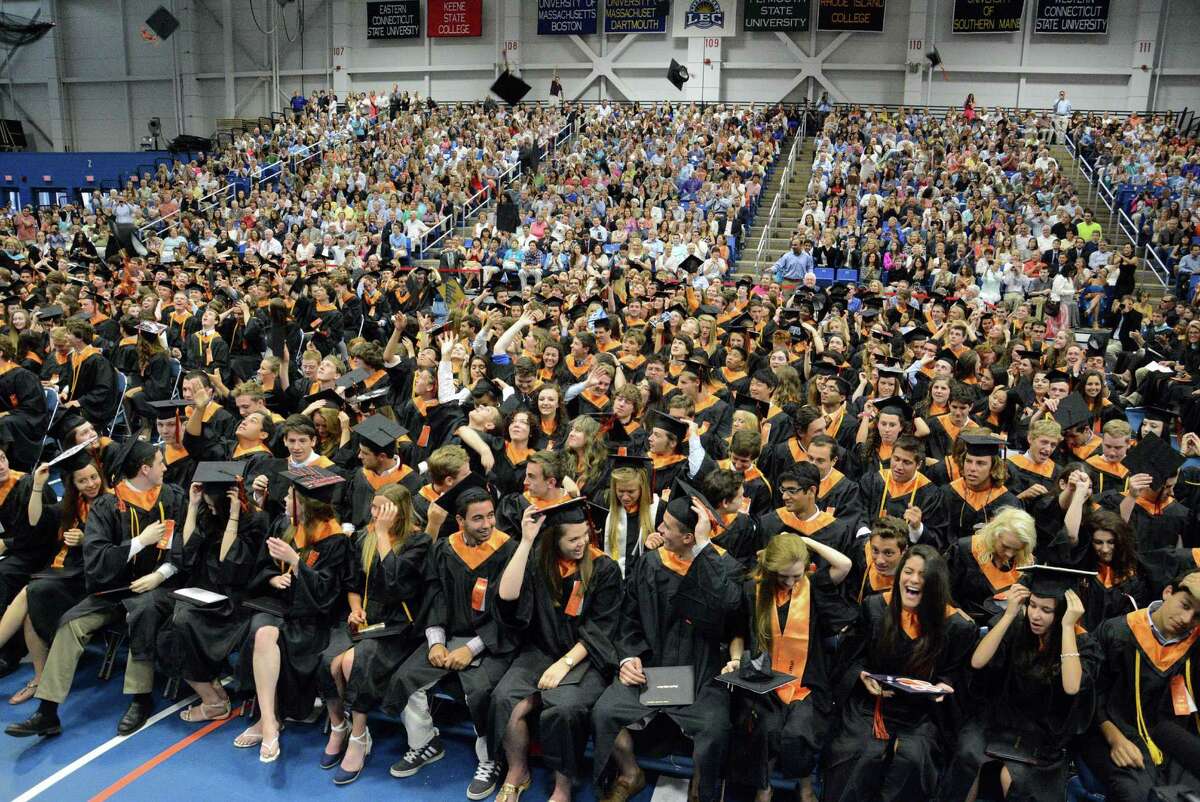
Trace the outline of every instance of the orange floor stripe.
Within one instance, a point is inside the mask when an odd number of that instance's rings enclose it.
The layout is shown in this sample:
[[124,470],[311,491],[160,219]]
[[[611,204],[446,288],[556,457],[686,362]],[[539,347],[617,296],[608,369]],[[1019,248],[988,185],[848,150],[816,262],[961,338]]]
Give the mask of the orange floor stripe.
[[90,798],[88,802],[104,802],[139,778],[184,749],[224,725],[240,716],[242,707],[234,708],[229,718],[210,722],[200,729],[177,742],[131,771],[97,794]]

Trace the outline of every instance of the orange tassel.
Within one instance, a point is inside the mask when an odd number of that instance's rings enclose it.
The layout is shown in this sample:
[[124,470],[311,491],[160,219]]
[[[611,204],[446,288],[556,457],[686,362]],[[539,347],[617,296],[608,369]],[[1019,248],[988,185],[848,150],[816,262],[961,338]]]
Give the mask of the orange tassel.
[[890,740],[890,735],[886,728],[882,713],[882,697],[876,697],[873,719],[873,733],[875,738],[879,740]]

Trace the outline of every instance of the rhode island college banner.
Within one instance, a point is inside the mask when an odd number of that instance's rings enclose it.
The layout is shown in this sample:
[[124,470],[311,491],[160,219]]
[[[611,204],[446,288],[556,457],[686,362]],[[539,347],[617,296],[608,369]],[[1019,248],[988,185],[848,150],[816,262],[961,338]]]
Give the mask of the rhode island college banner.
[[454,37],[480,37],[482,33],[482,8],[483,0],[428,0],[427,13],[427,36],[431,38]]
[[672,34],[677,37],[723,37],[737,35],[737,0],[674,0],[672,7]]

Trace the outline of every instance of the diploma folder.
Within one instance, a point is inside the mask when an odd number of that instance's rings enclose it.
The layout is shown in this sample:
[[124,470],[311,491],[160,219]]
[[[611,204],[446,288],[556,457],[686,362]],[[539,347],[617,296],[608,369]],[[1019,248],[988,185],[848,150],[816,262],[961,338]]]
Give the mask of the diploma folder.
[[243,601],[243,605],[249,609],[273,615],[281,618],[285,617],[285,606],[281,600],[268,597],[259,597],[248,599]]
[[655,707],[660,706],[690,706],[695,700],[694,666],[647,667],[642,668],[647,680],[645,688],[640,695],[639,701],[642,705]]
[[867,674],[870,678],[874,680],[882,687],[911,694],[940,696],[945,695],[949,692],[923,680],[892,675],[876,674]]
[[187,587],[174,590],[171,594],[173,598],[184,601],[199,607],[216,607],[227,600],[228,596],[197,587]]
[[358,642],[364,639],[376,639],[404,635],[411,631],[412,626],[409,622],[393,624],[378,624],[360,628],[351,634],[352,642]]

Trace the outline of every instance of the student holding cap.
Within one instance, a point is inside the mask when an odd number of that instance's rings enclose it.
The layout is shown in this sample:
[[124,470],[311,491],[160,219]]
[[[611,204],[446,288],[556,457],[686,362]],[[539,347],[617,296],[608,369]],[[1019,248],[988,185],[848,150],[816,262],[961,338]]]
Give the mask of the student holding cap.
[[[201,462],[196,469],[193,482],[189,487],[188,507],[182,533],[184,552],[189,564],[188,587],[176,595],[174,614],[160,637],[159,657],[170,664],[199,696],[201,702],[180,712],[180,717],[186,722],[202,722],[230,716],[230,698],[218,680],[231,653],[243,643],[251,612],[240,603],[256,570],[269,525],[266,514],[256,509],[246,493],[242,482],[246,464],[239,462]],[[189,592],[194,588],[220,595],[221,599],[213,604],[197,603]]]
[[496,802],[516,802],[532,780],[527,758],[531,731],[530,717],[535,717],[544,762],[555,772],[554,798],[569,801],[573,784],[585,773],[583,751],[590,733],[589,711],[605,689],[609,672],[616,659],[615,642],[620,615],[622,594],[621,572],[614,560],[591,544],[590,503],[582,495],[539,510],[528,506],[521,520],[521,538],[499,582],[496,614],[503,624],[520,633],[523,645],[493,693],[490,753],[498,754],[502,748],[507,758],[507,773]]
[[1019,582],[1010,586],[1004,611],[992,618],[989,629],[971,657],[975,707],[957,734],[955,754],[946,770],[938,798],[944,802],[963,802],[976,796],[980,769],[990,762],[1000,763],[1000,781],[1008,797],[1037,802],[1061,801],[1069,770],[1068,748],[1089,725],[1094,704],[1094,689],[1101,662],[1100,647],[1090,635],[1077,631],[1085,609],[1075,589],[1089,580],[1086,572],[1034,564],[1023,569]]
[[281,475],[290,486],[284,500],[285,514],[273,521],[263,549],[259,552],[255,575],[247,584],[247,605],[254,609],[245,641],[240,649],[239,670],[242,688],[254,687],[261,718],[234,740],[236,748],[259,747],[259,761],[274,762],[280,756],[280,732],[284,717],[304,718],[309,714],[316,690],[321,651],[328,642],[329,628],[342,606],[347,561],[351,559],[351,546],[337,517],[334,501],[345,480],[338,474],[317,466],[295,466]]
[[1139,552],[1148,552],[1158,549],[1200,545],[1189,510],[1173,500],[1174,488],[1178,479],[1179,469],[1186,459],[1164,440],[1154,435],[1147,435],[1126,455],[1124,463],[1130,474],[1123,492],[1115,489],[1101,496],[1100,502],[1103,507],[1117,511],[1133,528]]
[[995,615],[1008,590],[1018,578],[1022,569],[1034,563],[1034,551],[1037,544],[1035,523],[1032,516],[1017,506],[999,509],[988,522],[972,534],[964,536],[951,546],[947,556],[950,569],[951,588],[953,597],[966,613],[983,625]]

